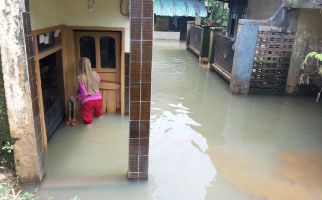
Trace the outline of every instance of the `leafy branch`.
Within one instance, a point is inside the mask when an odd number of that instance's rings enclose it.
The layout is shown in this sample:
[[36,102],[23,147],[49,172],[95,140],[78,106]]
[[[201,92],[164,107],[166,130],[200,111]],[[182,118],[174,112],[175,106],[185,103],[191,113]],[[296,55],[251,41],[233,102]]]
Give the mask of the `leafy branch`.
[[[310,82],[311,75],[312,76],[317,74],[320,76],[322,76],[322,53],[320,53],[320,54],[314,51],[307,54],[303,62],[302,63],[301,68],[303,72],[300,77],[300,81],[299,84],[307,84],[307,86]],[[316,98],[316,102],[318,102],[321,96],[322,88],[321,88]],[[313,62],[314,63],[308,63],[311,59]],[[310,69],[306,69],[310,67],[311,67]]]
[[305,71],[306,67],[312,64],[310,63],[309,65],[308,62],[310,60],[312,60],[316,62],[317,63],[313,64],[313,70],[312,68],[309,72],[303,72],[301,75],[300,80],[300,84],[309,84],[310,78],[312,75],[317,74],[322,75],[322,64],[321,66],[322,60],[322,53],[320,54],[316,52],[309,52],[311,53],[307,54],[303,62],[302,61],[301,69],[304,71]]

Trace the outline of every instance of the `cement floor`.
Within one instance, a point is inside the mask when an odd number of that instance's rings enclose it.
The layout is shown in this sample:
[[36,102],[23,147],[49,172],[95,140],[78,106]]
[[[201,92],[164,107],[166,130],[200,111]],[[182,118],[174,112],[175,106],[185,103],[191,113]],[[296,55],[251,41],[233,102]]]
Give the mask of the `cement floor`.
[[49,196],[61,200],[77,196],[82,200],[91,199],[123,199],[200,200],[204,199],[235,200],[288,200],[311,200],[322,199],[322,105],[314,103],[314,98],[309,97],[263,96],[240,96],[231,94],[228,84],[215,74],[200,67],[196,57],[185,50],[184,44],[173,42],[155,42],[153,64],[152,99],[149,182],[130,182],[126,179],[128,144],[128,117],[106,116],[102,119],[97,119],[91,127],[80,126],[76,128],[62,127],[50,141],[47,162],[47,174],[37,193],[45,200]]

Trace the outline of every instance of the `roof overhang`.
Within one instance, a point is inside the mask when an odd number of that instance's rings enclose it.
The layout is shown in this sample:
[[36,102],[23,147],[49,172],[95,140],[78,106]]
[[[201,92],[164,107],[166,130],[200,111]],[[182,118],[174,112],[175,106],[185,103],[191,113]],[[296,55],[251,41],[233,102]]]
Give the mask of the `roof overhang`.
[[194,0],[155,0],[154,3],[154,13],[159,16],[179,16],[194,17],[198,16],[205,17],[207,16],[207,10],[205,6],[204,1]]

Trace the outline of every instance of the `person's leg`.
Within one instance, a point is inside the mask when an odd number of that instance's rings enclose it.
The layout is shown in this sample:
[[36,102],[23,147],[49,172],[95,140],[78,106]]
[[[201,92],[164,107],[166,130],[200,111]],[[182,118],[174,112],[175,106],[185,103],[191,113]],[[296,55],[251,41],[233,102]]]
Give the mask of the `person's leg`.
[[100,117],[103,116],[102,103],[102,99],[98,99],[100,100],[95,100],[94,104],[95,114],[96,117]]
[[90,101],[87,102],[81,105],[81,113],[84,124],[91,124],[92,122],[92,108],[93,110],[92,102]]

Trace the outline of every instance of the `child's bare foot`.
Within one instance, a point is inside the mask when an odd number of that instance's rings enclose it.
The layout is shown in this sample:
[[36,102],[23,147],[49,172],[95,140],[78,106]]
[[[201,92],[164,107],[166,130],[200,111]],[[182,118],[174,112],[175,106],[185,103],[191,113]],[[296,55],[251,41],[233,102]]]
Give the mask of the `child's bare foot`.
[[73,120],[71,123],[71,126],[75,126],[79,124],[78,123],[77,120]]

